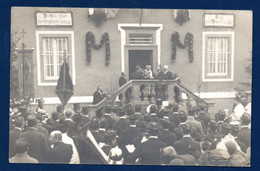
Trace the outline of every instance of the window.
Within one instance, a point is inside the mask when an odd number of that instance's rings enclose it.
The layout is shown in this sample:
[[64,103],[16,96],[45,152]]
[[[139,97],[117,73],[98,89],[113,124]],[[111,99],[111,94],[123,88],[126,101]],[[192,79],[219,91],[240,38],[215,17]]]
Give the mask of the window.
[[43,66],[44,72],[44,78],[47,80],[57,80],[59,76],[60,71],[59,71],[63,61],[64,52],[65,53],[69,55],[68,50],[68,38],[66,37],[43,37],[42,42],[43,40],[43,48],[41,56],[43,57],[43,61],[44,68]]
[[75,83],[75,76],[74,61],[73,36],[73,32],[70,32],[66,31],[66,32],[62,31],[56,32],[41,31],[37,32],[37,52],[38,80],[38,84],[41,85],[56,85],[59,77],[61,65],[62,65],[65,52],[69,57],[68,63],[70,67],[70,74],[72,78],[74,85]]
[[233,79],[233,61],[234,51],[233,53],[234,45],[234,33],[232,32],[204,32],[203,35],[203,81],[232,81]]

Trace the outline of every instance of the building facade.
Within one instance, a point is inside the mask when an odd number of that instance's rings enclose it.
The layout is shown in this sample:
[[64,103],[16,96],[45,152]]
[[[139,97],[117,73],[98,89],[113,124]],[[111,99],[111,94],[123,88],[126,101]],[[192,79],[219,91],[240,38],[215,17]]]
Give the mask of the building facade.
[[[135,9],[102,9],[80,8],[69,8],[13,7],[11,17],[11,32],[22,30],[26,32],[23,40],[26,44],[26,48],[31,50],[32,61],[31,66],[33,93],[33,98],[44,98],[47,106],[51,108],[59,103],[55,90],[64,53],[68,54],[69,58],[70,73],[74,87],[74,95],[68,103],[92,103],[93,93],[96,89],[97,85],[101,85],[110,94],[119,88],[118,81],[121,72],[125,70],[128,79],[138,63],[143,68],[147,63],[152,66],[153,71],[157,74],[157,66],[167,64],[170,71],[179,75],[182,84],[193,92],[201,95],[199,96],[215,103],[215,110],[232,108],[235,92],[234,88],[241,82],[251,82],[250,76],[245,70],[252,58],[252,11],[230,11],[209,10]],[[91,53],[88,49],[88,37],[90,31],[95,38],[96,48],[91,45]],[[18,44],[18,48],[22,46]]]

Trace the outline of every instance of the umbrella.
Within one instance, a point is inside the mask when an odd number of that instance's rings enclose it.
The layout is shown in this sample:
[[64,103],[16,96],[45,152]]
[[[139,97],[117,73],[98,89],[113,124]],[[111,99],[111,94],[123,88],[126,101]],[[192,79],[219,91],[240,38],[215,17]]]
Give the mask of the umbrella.
[[60,74],[57,85],[56,90],[57,91],[55,91],[63,106],[65,106],[73,94],[74,93],[73,88],[73,86],[71,78],[69,72],[69,66],[66,61],[65,59],[61,67]]

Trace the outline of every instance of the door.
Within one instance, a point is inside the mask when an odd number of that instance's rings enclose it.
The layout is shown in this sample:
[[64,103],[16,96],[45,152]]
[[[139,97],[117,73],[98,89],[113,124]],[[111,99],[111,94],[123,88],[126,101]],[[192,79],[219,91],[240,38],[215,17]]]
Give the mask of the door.
[[128,51],[129,55],[128,53],[129,59],[129,78],[131,79],[130,75],[134,72],[135,72],[136,65],[138,65],[143,69],[145,69],[146,64],[147,65],[151,65],[153,69],[153,60],[152,53],[153,55],[153,50],[130,50]]

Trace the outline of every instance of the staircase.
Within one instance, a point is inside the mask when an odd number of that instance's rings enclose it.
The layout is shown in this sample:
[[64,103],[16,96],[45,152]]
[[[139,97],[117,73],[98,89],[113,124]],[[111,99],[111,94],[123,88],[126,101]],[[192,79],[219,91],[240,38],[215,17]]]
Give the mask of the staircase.
[[[125,102],[133,104],[131,105],[141,104],[144,108],[150,104],[155,102],[156,98],[160,98],[166,101],[174,101],[174,87],[178,87],[181,93],[185,93],[187,97],[189,97],[196,101],[197,103],[201,103],[208,107],[209,105],[208,103],[192,92],[181,84],[175,81],[171,80],[162,80],[164,81],[156,80],[131,80],[125,84],[116,91],[110,96],[105,98],[97,104],[95,105],[88,105],[87,107],[89,110],[89,115],[91,119],[95,115],[96,111],[100,109],[109,103],[114,103],[118,102],[118,97],[121,93],[122,98],[120,101],[124,104]],[[126,93],[128,94],[128,98],[126,98]],[[164,91],[162,91],[162,87],[164,87]]]

